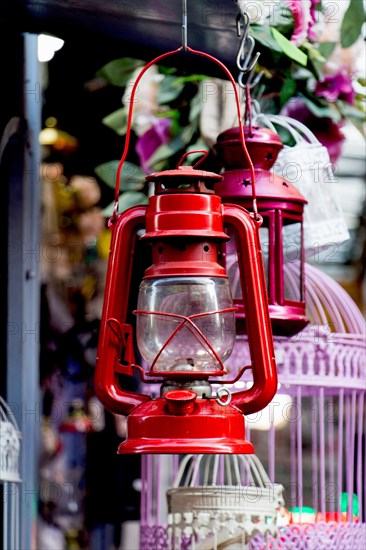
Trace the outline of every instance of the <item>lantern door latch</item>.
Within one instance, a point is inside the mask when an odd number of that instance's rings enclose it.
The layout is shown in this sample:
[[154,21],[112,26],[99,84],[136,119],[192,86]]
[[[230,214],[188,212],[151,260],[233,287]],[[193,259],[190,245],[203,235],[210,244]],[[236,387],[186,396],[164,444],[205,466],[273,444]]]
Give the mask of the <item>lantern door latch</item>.
[[120,346],[120,351],[116,357],[115,366],[115,371],[121,374],[133,375],[133,367],[135,360],[133,346],[133,330],[131,325],[120,322],[118,319],[110,318],[107,322],[108,327],[118,339]]

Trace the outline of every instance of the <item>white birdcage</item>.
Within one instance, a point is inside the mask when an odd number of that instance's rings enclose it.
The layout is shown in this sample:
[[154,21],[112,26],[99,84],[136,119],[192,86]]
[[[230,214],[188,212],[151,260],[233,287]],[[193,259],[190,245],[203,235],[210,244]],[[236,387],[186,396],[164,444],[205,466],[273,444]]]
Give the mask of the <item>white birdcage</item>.
[[181,463],[173,487],[167,491],[168,507],[168,541],[172,548],[184,548],[187,544],[198,550],[215,550],[219,548],[234,549],[245,549],[251,536],[259,533],[264,536],[271,534],[274,538],[277,534],[277,515],[283,511],[284,502],[282,485],[271,483],[258,457],[251,455],[186,455]]
[[19,467],[18,468],[20,447],[20,433],[16,422],[10,409],[4,400],[0,396],[0,412],[1,416],[0,425],[0,480],[3,482],[20,482]]
[[[304,211],[304,249],[307,256],[313,256],[315,248],[319,250],[326,249],[331,245],[340,244],[349,239],[349,234],[340,202],[337,196],[335,185],[336,181],[327,148],[321,144],[314,134],[302,123],[290,117],[281,115],[272,115],[259,113],[255,115],[253,123],[268,127],[277,134],[277,128],[284,130],[291,136],[294,142],[293,147],[285,146],[280,152],[273,168],[274,172],[288,180],[300,191],[307,200],[307,204]],[[297,244],[297,237],[290,226],[285,229],[289,237]]]
[[[259,414],[246,417],[246,436],[251,440],[267,471],[269,479],[282,483],[285,488],[285,504],[288,511],[285,518],[278,517],[278,537],[274,538],[269,529],[264,535],[258,529],[248,540],[247,549],[254,550],[276,547],[280,550],[319,549],[364,550],[366,537],[365,431],[366,385],[365,322],[361,313],[350,297],[336,282],[313,266],[306,265],[307,312],[312,324],[293,338],[278,337],[274,339],[279,379],[279,390],[270,406]],[[167,524],[173,533],[174,521],[182,533],[179,547],[177,537],[174,550],[196,550],[200,548],[192,536],[186,537],[189,520],[169,518],[165,500],[166,489],[173,484],[180,466],[178,455],[142,456],[141,549],[167,550],[172,547]],[[249,361],[249,352],[245,347],[245,336],[230,358],[231,379],[240,367]],[[291,284],[291,265],[286,276]],[[245,478],[241,476],[241,484],[245,486]],[[186,507],[192,507],[193,499]]]
[[0,395],[0,481],[2,486],[3,500],[3,550],[19,550],[19,484],[21,481],[19,470],[20,438],[20,434],[17,423],[11,410],[3,398]]

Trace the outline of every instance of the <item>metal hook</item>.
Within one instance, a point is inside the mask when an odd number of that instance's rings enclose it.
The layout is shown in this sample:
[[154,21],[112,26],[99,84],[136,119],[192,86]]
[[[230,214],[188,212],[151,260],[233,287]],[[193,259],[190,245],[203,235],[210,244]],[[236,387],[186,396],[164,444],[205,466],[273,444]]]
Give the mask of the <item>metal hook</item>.
[[[245,12],[241,12],[237,15],[236,20],[237,37],[246,37],[248,33],[250,23],[250,19],[247,13]],[[241,25],[243,24],[244,30],[242,34],[242,32]]]
[[[247,80],[246,84],[248,84],[250,89],[251,90],[256,87],[259,83],[264,74],[264,71],[260,71],[255,75],[255,71],[252,71],[249,76]],[[254,79],[253,78],[254,74],[255,76]]]
[[[264,74],[264,71],[259,71],[255,76],[254,66],[245,82],[243,80],[246,75],[246,73],[242,72],[238,75],[238,83],[240,87],[240,88],[244,89],[246,85],[249,85],[249,89],[252,90],[258,85]],[[259,56],[261,54],[258,54],[258,58]]]
[[[251,36],[248,35],[250,24],[250,19],[248,15],[245,11],[241,11],[237,16],[236,21],[237,35],[241,38],[239,47],[236,58],[236,65],[240,72],[238,78],[238,84],[243,90],[248,83],[250,90],[256,87],[263,75],[262,71],[253,79],[255,73],[254,70],[261,52],[257,52],[252,59],[252,56],[255,45],[255,39]],[[244,82],[244,76],[246,76],[249,75]]]
[[[236,63],[238,68],[242,73],[246,74],[254,69],[260,55],[260,52],[257,52],[252,60],[250,60],[255,46],[255,39],[251,36],[245,36],[243,35],[237,55],[236,59]],[[249,42],[249,47],[245,53],[246,43]]]

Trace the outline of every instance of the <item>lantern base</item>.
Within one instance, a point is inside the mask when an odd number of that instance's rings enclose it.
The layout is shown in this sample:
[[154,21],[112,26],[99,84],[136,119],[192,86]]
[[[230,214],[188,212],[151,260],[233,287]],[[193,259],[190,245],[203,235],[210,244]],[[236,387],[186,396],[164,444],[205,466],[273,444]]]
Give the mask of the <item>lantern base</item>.
[[213,399],[196,399],[192,413],[179,415],[169,413],[166,398],[158,398],[139,405],[128,417],[128,438],[118,446],[118,454],[177,454],[181,453],[214,454],[254,454],[254,446],[245,439],[245,426],[243,414],[231,405],[221,406]]
[[[290,337],[295,335],[302,331],[309,323],[310,321],[305,315],[305,303],[301,303],[299,302],[297,306],[291,305],[285,305],[269,304],[268,308],[270,317],[273,336],[281,336]],[[237,334],[247,334],[245,314],[242,306],[235,303],[238,308],[238,312],[236,313],[237,327]]]
[[297,318],[287,319],[272,317],[271,318],[272,329],[273,335],[278,336],[290,337],[294,336],[299,333],[308,325],[310,321],[304,316],[298,316]]

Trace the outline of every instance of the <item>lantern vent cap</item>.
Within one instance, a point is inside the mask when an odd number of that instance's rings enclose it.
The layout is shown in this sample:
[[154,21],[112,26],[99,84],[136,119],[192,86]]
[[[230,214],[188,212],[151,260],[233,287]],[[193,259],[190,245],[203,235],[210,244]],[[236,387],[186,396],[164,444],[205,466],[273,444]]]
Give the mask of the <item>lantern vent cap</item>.
[[[248,151],[255,168],[262,168],[267,170],[271,168],[275,162],[281,149],[283,148],[283,143],[279,136],[267,128],[246,126],[244,129],[244,136]],[[242,147],[239,127],[234,127],[223,132],[218,136],[215,148],[220,161],[226,169],[243,168],[249,167],[247,159],[244,157]]]
[[[289,181],[280,175],[258,168],[255,170],[256,176],[256,196],[258,201],[271,201],[278,200],[305,205],[308,202],[299,190]],[[223,181],[218,184],[215,192],[224,199],[248,201],[242,204],[246,208],[250,208],[253,194],[250,178],[250,171],[246,168],[238,168],[231,170],[226,170],[223,173]]]
[[[223,177],[216,173],[203,170],[199,170],[196,168],[207,156],[209,152],[202,150],[194,150],[184,154],[178,163],[175,169],[157,172],[151,174],[146,177],[146,181],[156,182],[155,194],[172,193],[191,193],[193,192],[214,194],[213,187],[215,183],[221,181]],[[183,162],[188,155],[202,153],[203,157],[198,160],[193,166],[182,166]]]
[[159,172],[155,172],[145,177],[147,181],[153,181],[164,178],[194,178],[202,180],[222,181],[222,176],[213,172],[203,170],[199,170],[191,166],[180,166],[177,168],[173,169]]
[[[281,139],[276,133],[271,130],[267,128],[260,127],[254,126],[253,127],[245,126],[244,131],[245,141],[255,143],[259,142],[261,143],[266,142],[278,146],[280,149],[284,147]],[[218,143],[225,142],[236,141],[240,140],[240,127],[234,127],[224,131],[218,136],[217,141]]]

